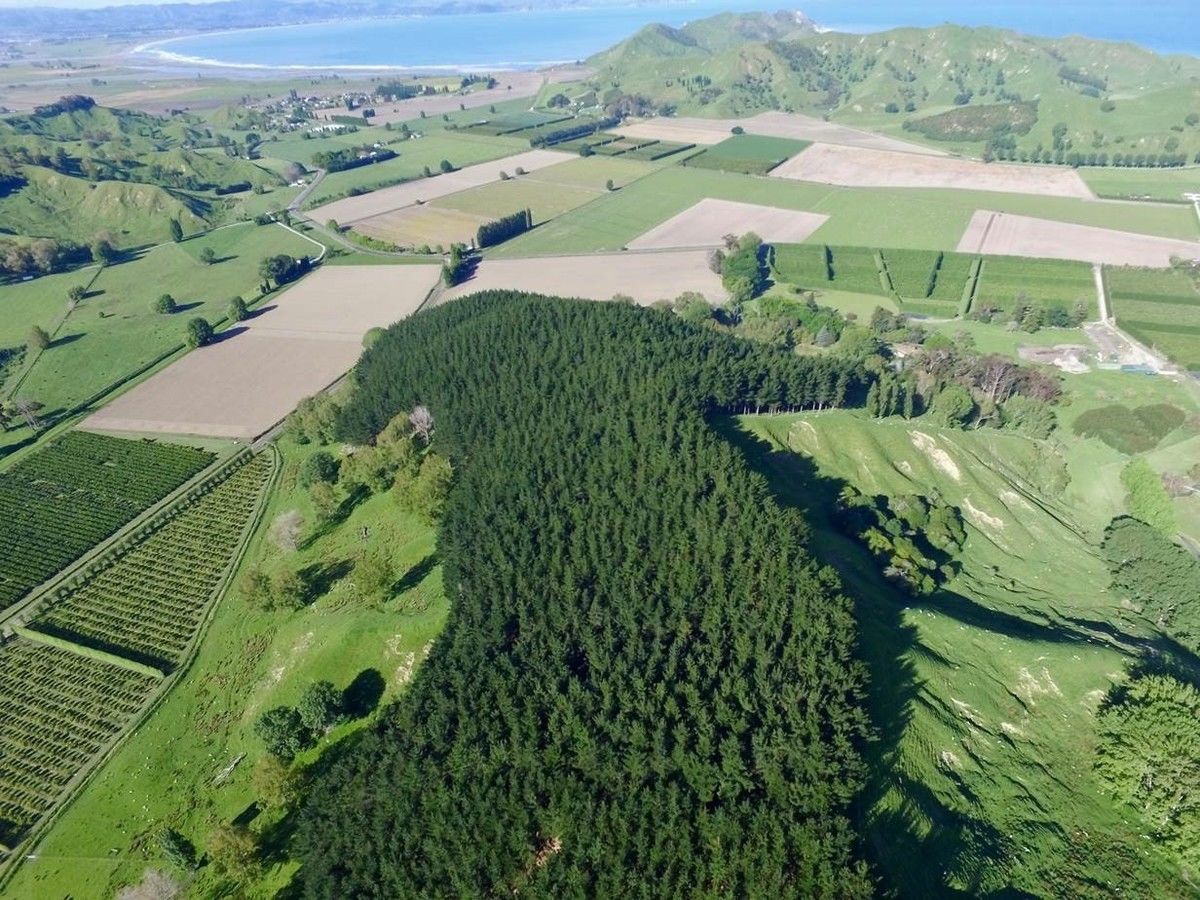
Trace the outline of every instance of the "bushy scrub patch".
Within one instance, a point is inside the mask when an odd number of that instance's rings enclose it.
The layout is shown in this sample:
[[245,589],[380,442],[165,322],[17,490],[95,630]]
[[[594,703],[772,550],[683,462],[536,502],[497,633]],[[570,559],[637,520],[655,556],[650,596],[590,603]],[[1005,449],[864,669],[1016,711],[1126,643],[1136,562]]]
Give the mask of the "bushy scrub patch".
[[1084,412],[1076,420],[1072,428],[1077,435],[1097,438],[1118,451],[1127,454],[1145,452],[1155,448],[1166,435],[1184,423],[1186,416],[1183,410],[1169,404],[1151,404],[1132,409],[1121,404],[1114,404]]
[[1193,650],[1200,650],[1200,561],[1155,528],[1131,516],[1114,519],[1106,532],[1102,547],[1112,576],[1112,590],[1142,607],[1144,614]]
[[1165,674],[1152,673],[1136,677],[1115,692],[1098,716],[1099,741],[1095,764],[1098,775],[1116,800],[1137,811],[1153,838],[1176,852],[1184,866],[1194,870],[1200,863],[1200,693],[1194,685]]

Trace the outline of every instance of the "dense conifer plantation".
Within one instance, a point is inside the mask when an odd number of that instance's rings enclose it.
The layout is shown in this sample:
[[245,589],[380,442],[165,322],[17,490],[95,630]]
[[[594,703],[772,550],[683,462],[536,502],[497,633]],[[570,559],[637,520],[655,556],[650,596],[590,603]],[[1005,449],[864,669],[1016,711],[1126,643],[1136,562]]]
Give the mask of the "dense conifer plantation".
[[422,314],[391,328],[364,356],[340,426],[346,439],[366,441],[396,413],[423,404],[434,414],[433,445],[455,463],[455,478],[438,535],[452,617],[417,678],[379,726],[326,772],[311,790],[298,835],[301,892],[308,897],[650,896],[853,897],[871,893],[845,811],[864,775],[858,747],[866,732],[851,606],[833,576],[810,559],[804,519],[774,504],[763,481],[705,420],[724,408],[861,402],[865,387],[848,363],[799,357],[688,325],[670,313],[491,292]]

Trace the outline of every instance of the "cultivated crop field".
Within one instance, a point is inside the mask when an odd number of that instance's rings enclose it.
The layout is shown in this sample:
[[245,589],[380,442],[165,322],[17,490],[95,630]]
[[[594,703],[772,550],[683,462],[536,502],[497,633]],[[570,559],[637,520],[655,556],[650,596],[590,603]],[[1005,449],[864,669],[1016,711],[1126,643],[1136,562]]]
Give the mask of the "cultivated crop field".
[[1198,232],[1196,214],[1184,206],[1086,201],[1072,198],[933,189],[889,188],[872,189],[839,187],[785,179],[752,177],[738,174],[670,165],[584,207],[569,212],[494,251],[505,256],[617,250],[639,235],[705,199],[718,199],[825,214],[831,217],[815,237],[827,244],[938,250],[956,247],[978,209],[999,209],[1014,214],[1098,226],[1120,221],[1123,228],[1149,235],[1194,239]]
[[780,279],[803,288],[830,286],[838,290],[866,294],[885,294],[877,258],[877,251],[863,247],[834,247],[819,245],[780,244],[775,246],[774,268]]
[[[514,138],[490,137],[459,131],[439,131],[390,145],[387,148],[397,153],[397,157],[377,163],[327,174],[306,204],[307,208],[330,202],[339,197],[383,188],[403,182],[424,179],[425,168],[437,174],[442,160],[448,160],[457,167],[468,167],[512,154],[527,148],[527,144]],[[317,217],[314,212],[314,217],[323,222],[325,217]]]
[[146,701],[159,682],[154,676],[31,640],[16,638],[0,644],[0,675],[5,689],[0,694],[0,845],[11,849],[37,820],[51,809],[66,786],[120,730]]
[[488,220],[487,216],[468,213],[429,204],[415,207],[407,207],[361,221],[354,225],[354,231],[402,247],[445,247],[457,242],[468,244],[473,243],[478,227]]
[[809,142],[761,135],[739,134],[734,135],[696,155],[691,156],[685,164],[692,167],[703,168],[754,175],[765,175],[785,161],[795,156],[810,146]]
[[519,259],[484,259],[472,278],[447,292],[445,299],[453,299],[486,290],[505,289],[595,300],[609,300],[618,295],[629,296],[642,306],[662,300],[670,300],[685,292],[696,292],[715,304],[727,297],[719,276],[708,270],[706,251],[691,250]]
[[[1173,257],[1200,258],[1200,241],[1156,237],[1124,231],[981,210],[975,213],[959,241],[957,249],[966,253],[1060,259],[1096,263],[1166,268]],[[1111,223],[1128,224],[1127,213],[1136,203],[1118,207],[1098,203],[1097,208],[1109,211]],[[1187,207],[1173,207],[1182,210]]]
[[697,144],[719,144],[730,136],[732,127],[740,127],[748,134],[811,142],[817,141],[851,147],[915,152],[938,156],[943,152],[801,114],[772,111],[741,119],[713,119],[690,117],[653,118],[627,125],[614,131],[633,138],[669,140]]
[[657,249],[720,246],[727,235],[739,236],[752,231],[768,242],[803,242],[826,222],[827,216],[791,210],[724,200],[706,199],[628,242],[629,249]]
[[385,327],[417,310],[440,275],[438,267],[429,265],[325,266],[276,297],[242,325],[221,336],[215,344],[193,351],[101,409],[87,420],[87,426],[96,430],[188,434],[247,439],[260,435],[287,415],[303,397],[318,393],[351,368],[361,353],[363,335],[373,327]]
[[1048,259],[1031,260],[1013,257],[985,257],[975,293],[975,305],[991,305],[1010,312],[1017,304],[1026,302],[1047,307],[1057,307],[1069,310],[1078,302],[1086,305],[1089,320],[1098,316],[1095,280],[1091,268],[1085,263]]
[[126,440],[73,430],[0,474],[0,518],[5,524],[4,548],[0,556],[0,608],[7,607],[210,464],[215,457],[206,451],[150,441]]
[[1137,199],[1181,202],[1184,194],[1200,192],[1200,168],[1192,167],[1172,169],[1137,169],[1110,167],[1096,168],[1081,168],[1079,171],[1084,180],[1098,196],[1122,199]]
[[190,497],[134,539],[133,545],[107,553],[98,569],[60,590],[47,612],[35,616],[29,628],[0,647],[0,674],[6,687],[0,696],[0,844],[10,847],[55,806],[71,780],[96,763],[96,754],[122,731],[160,685],[166,670],[181,662],[242,543],[274,464],[272,454],[243,456],[198,498]]
[[[513,174],[518,167],[530,172],[572,159],[569,155],[547,150],[531,150],[427,178],[423,178],[325,204],[310,211],[310,215],[315,221],[324,222],[331,219],[345,225],[408,206],[442,197],[499,180],[501,170]],[[432,168],[437,171],[436,162]]]
[[595,156],[569,160],[516,177],[512,169],[508,170],[509,180],[497,180],[478,187],[443,197],[431,205],[493,219],[526,208],[531,210],[535,223],[541,223],[608,194],[607,182],[611,180],[615,189],[621,189],[630,183],[655,171],[656,167],[647,163],[618,158]]
[[107,566],[96,575],[56,592],[48,609],[31,623],[34,630],[160,668],[167,673],[180,663],[249,524],[272,467],[271,454],[261,454],[237,468],[225,479],[164,523],[131,550],[106,560]]
[[826,144],[817,144],[772,171],[771,176],[852,187],[942,188],[1092,199],[1092,192],[1074,170],[980,162],[971,160],[869,149],[840,147]]
[[1105,267],[1105,281],[1112,309],[1119,326],[1144,343],[1160,351],[1188,370],[1200,370],[1200,293],[1190,278],[1181,271],[1124,267]]
[[[258,267],[263,257],[282,253],[298,257],[320,253],[319,246],[276,225],[262,226],[247,224],[225,228],[175,244],[164,244],[116,265],[51,278],[53,287],[38,284],[46,279],[0,287],[0,308],[8,310],[7,299],[35,295],[38,301],[27,305],[33,317],[21,327],[20,342],[33,324],[48,330],[53,342],[38,357],[19,384],[12,380],[10,389],[43,404],[43,415],[71,408],[183,344],[186,322],[193,316],[204,316],[212,323],[224,317],[230,298],[237,295],[249,301],[258,295]],[[74,283],[90,284],[83,300],[68,313],[66,288]],[[171,294],[177,303],[177,311],[168,315],[155,312],[151,303],[162,294]],[[216,262],[205,265],[198,256],[206,248],[213,251]]]

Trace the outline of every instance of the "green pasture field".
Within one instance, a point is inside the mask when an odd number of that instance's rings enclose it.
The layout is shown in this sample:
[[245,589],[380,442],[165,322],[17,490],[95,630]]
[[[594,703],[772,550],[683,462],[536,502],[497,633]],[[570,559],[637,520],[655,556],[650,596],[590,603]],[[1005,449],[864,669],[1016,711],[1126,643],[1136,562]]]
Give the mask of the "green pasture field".
[[839,289],[862,293],[885,293],[876,259],[876,251],[866,247],[831,247],[830,251],[831,255],[831,268],[834,283]]
[[1083,179],[1098,196],[1122,199],[1141,199],[1183,202],[1183,193],[1200,193],[1200,167],[1189,167],[1169,169],[1136,169],[1109,167],[1089,168],[1085,167],[1078,170]]
[[928,299],[941,302],[960,304],[973,265],[977,257],[972,255],[946,251],[942,255],[941,265],[938,270],[933,290]]
[[1200,292],[1185,273],[1175,270],[1145,269],[1129,267],[1105,267],[1105,280],[1113,314],[1120,326],[1140,341],[1157,349],[1188,370],[1200,370]]
[[[865,824],[880,865],[913,895],[942,896],[950,889],[973,895],[1015,890],[1039,895],[1047,884],[1136,884],[1142,893],[1170,893],[1179,873],[1142,838],[1143,824],[1103,796],[1088,764],[1096,739],[1096,708],[1130,659],[1101,633],[1144,636],[1150,626],[1107,591],[1108,574],[1094,542],[1106,521],[1074,502],[1062,485],[1070,472],[1052,444],[992,430],[947,431],[921,419],[872,421],[856,413],[835,411],[807,415],[743,417],[740,425],[758,439],[750,451],[783,501],[804,507],[814,529],[814,551],[837,569],[860,604],[861,646],[871,676],[868,700],[881,736],[868,753],[875,773],[865,797]],[[842,535],[828,519],[833,497],[844,482],[870,494],[934,493],[963,510],[969,536],[961,556],[962,572],[935,596],[922,602],[896,592],[861,546]],[[1067,831],[1041,827],[1047,819],[1074,823]],[[1102,474],[1119,488],[1119,471]],[[816,463],[817,478],[800,458]]]
[[732,136],[690,158],[686,164],[693,167],[755,175],[765,175],[783,162],[805,150],[812,142],[757,135],[741,134]]
[[665,159],[695,148],[695,144],[691,144],[663,141],[656,141],[652,144],[626,151],[620,155],[621,159],[646,161],[651,162]]
[[832,217],[808,239],[814,243],[941,250],[955,247],[976,209],[988,209],[1104,227],[1118,225],[1125,230],[1194,240],[1200,228],[1193,210],[1182,206],[1098,203],[1075,199],[933,189],[873,189],[845,188],[779,179],[765,179],[681,166],[669,166],[623,190],[572,212],[505,245],[500,254],[510,256],[616,250],[644,232],[707,197],[824,213]]
[[803,244],[777,244],[775,248],[775,269],[780,279],[793,283],[800,287],[817,287],[830,283],[836,290],[862,294],[885,294],[875,259],[875,250],[863,247],[831,247]]
[[936,252],[886,249],[882,253],[893,287],[903,300],[917,300],[926,298],[930,295],[940,254]]
[[491,137],[467,134],[460,131],[440,131],[433,134],[408,140],[391,147],[399,155],[395,158],[371,165],[328,174],[304,206],[311,208],[345,195],[352,190],[367,191],[421,177],[426,166],[437,174],[441,160],[447,159],[457,168],[489,161],[528,150],[528,143],[507,137]]
[[[162,703],[93,779],[40,843],[38,856],[21,867],[5,894],[14,897],[73,897],[77,900],[108,900],[123,885],[138,881],[146,868],[171,868],[161,855],[153,834],[169,824],[201,848],[212,830],[244,813],[256,799],[250,775],[265,751],[252,729],[257,715],[274,706],[295,703],[308,684],[325,678],[342,690],[362,672],[377,670],[386,687],[378,709],[395,697],[411,679],[443,625],[448,611],[434,552],[434,531],[399,510],[390,495],[377,495],[357,505],[344,521],[313,533],[300,550],[284,553],[268,540],[269,523],[282,512],[298,509],[310,524],[315,519],[305,491],[298,486],[299,467],[317,446],[300,447],[284,439],[279,445],[285,463],[281,480],[242,565],[270,573],[282,567],[338,572],[367,548],[387,548],[402,578],[418,566],[415,582],[382,607],[357,598],[350,577],[334,580],[331,588],[309,605],[297,611],[264,611],[246,604],[235,588],[221,600],[193,665]],[[336,727],[318,747],[299,756],[298,767],[315,764],[322,753],[369,723],[370,717]],[[216,887],[208,870],[191,889],[205,897]],[[282,887],[288,875],[277,866],[265,874],[274,891]],[[213,784],[217,774],[239,758],[224,784]],[[366,546],[360,537],[364,527],[371,537]]]
[[[477,134],[496,135],[518,132],[538,126],[567,120],[572,117],[526,109],[517,111],[494,115],[484,112],[481,117],[487,121],[467,126],[467,130]],[[476,108],[477,115],[481,112]]]
[[825,245],[811,244],[778,244],[773,246],[774,252],[774,269],[779,279],[803,287],[817,287],[831,283],[830,272],[830,250]]
[[[52,334],[53,342],[33,363],[16,393],[43,403],[46,412],[69,409],[183,342],[187,320],[199,315],[214,321],[224,316],[230,299],[237,294],[248,300],[257,295],[259,263],[266,256],[284,252],[297,256],[320,252],[313,244],[278,226],[244,225],[227,227],[177,244],[164,244],[136,256],[131,261],[104,268],[89,288],[88,295]],[[49,329],[66,307],[65,287],[85,280],[93,272],[87,271],[67,276],[56,276],[51,288],[33,283],[0,287],[0,307],[7,308],[8,296],[17,296],[19,306],[30,318],[20,330],[22,337],[34,323]],[[151,311],[152,300],[169,292],[182,308],[167,316]],[[204,247],[213,248],[219,262],[207,266],[197,258]]]
[[1018,303],[1024,301],[1045,306],[1069,309],[1081,301],[1087,305],[1089,318],[1098,317],[1095,283],[1090,265],[1086,263],[1047,259],[1033,260],[1017,257],[987,256],[984,261],[976,292],[976,305],[988,303],[1010,312]]
[[618,190],[654,172],[656,167],[648,163],[616,158],[594,156],[567,161],[504,181],[497,181],[438,199],[431,205],[495,218],[523,208],[530,208],[537,224],[608,195],[606,184],[611,179]]

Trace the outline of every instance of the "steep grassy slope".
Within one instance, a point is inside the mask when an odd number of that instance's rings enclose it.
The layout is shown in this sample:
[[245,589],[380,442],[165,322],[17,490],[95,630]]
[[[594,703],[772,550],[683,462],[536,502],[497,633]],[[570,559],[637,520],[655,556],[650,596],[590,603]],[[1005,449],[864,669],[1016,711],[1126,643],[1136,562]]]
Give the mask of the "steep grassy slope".
[[94,183],[38,167],[24,167],[26,183],[22,189],[0,199],[0,228],[10,233],[86,241],[102,231],[111,232],[122,247],[169,240],[169,219],[178,218],[187,232],[205,227],[205,217],[211,213],[211,205],[199,199],[150,184],[109,181]]
[[[1190,159],[1200,148],[1200,123],[1188,123],[1189,114],[1200,111],[1200,61],[1186,57],[1164,57],[1131,45],[1072,38],[1050,40],[998,29],[945,26],[929,29],[904,28],[870,35],[819,33],[785,18],[753,15],[700,21],[677,30],[651,26],[589,61],[598,70],[597,89],[639,94],[684,113],[742,115],[770,108],[829,115],[834,119],[899,132],[905,122],[959,108],[1012,104],[1021,147],[1054,149],[1054,125],[1065,122],[1071,150],[1117,153],[1184,152]],[[1020,101],[1036,101],[1036,121],[1030,123]]]
[[148,244],[169,239],[168,221],[177,217],[186,231],[203,228],[212,206],[200,200],[162,187],[119,181],[103,181],[98,184],[29,165],[23,169],[27,184],[21,190],[0,199],[0,227],[10,233],[85,241],[102,232],[111,232],[120,246]]
[[[1118,887],[1135,896],[1190,897],[1176,866],[1141,835],[1140,823],[1102,797],[1090,767],[1096,736],[1095,709],[1152,628],[1106,592],[1109,577],[1095,545],[1097,522],[1083,522],[1066,499],[1067,469],[1053,446],[987,430],[967,433],[901,420],[874,422],[848,412],[786,417],[748,417],[741,422],[755,437],[748,452],[783,497],[804,507],[814,519],[820,555],[838,568],[859,601],[863,648],[872,669],[872,706],[883,731],[876,751],[877,779],[861,816],[880,868],[904,896],[990,895],[994,892],[1065,897],[1109,897]],[[843,483],[870,493],[936,495],[962,510],[968,528],[960,575],[926,602],[898,594],[859,545],[842,535],[824,516]]]

